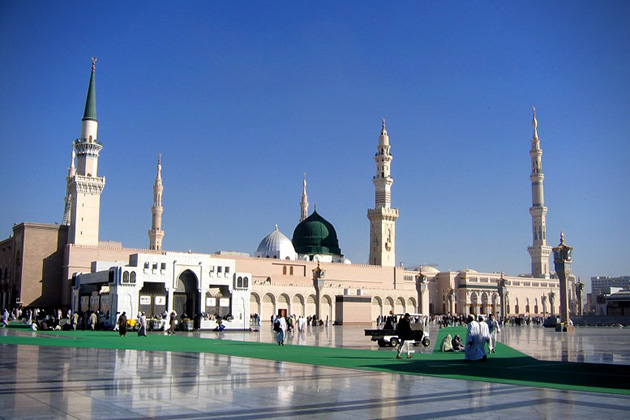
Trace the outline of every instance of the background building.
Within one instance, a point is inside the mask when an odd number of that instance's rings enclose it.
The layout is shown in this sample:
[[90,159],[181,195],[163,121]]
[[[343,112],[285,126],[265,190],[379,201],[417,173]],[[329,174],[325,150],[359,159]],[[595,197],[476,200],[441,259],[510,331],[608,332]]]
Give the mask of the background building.
[[[9,308],[20,306],[99,310],[114,319],[117,311],[126,310],[133,316],[141,308],[154,316],[163,309],[195,317],[198,313],[225,314],[215,299],[231,297],[228,314],[237,320],[258,312],[264,321],[279,312],[302,316],[313,315],[339,323],[370,322],[392,311],[397,313],[425,311],[432,315],[449,314],[485,314],[498,311],[498,283],[501,273],[481,273],[474,270],[442,271],[426,266],[409,269],[396,265],[396,222],[399,210],[391,207],[392,159],[389,136],[383,119],[375,157],[376,173],[372,180],[375,188],[375,207],[367,212],[370,225],[369,264],[353,264],[342,254],[335,226],[315,211],[308,216],[308,201],[304,176],[299,220],[291,240],[277,229],[261,240],[253,257],[244,252],[208,254],[163,251],[164,232],[161,227],[163,208],[162,159],[158,157],[148,249],[128,249],[118,242],[99,241],[100,200],[106,178],[98,176],[98,159],[103,146],[97,136],[94,59],[92,66],[80,138],[74,141],[71,162],[68,172],[63,226],[23,223],[17,225],[12,236],[0,243],[0,257],[2,305]],[[526,276],[503,276],[507,288],[506,311],[510,316],[557,314],[559,305],[558,281],[550,271],[546,229],[541,151],[535,113],[530,154],[532,161],[532,214],[533,244],[528,249],[532,259],[532,273]],[[247,324],[236,322],[235,327],[242,328]],[[570,298],[575,299],[574,286]]]

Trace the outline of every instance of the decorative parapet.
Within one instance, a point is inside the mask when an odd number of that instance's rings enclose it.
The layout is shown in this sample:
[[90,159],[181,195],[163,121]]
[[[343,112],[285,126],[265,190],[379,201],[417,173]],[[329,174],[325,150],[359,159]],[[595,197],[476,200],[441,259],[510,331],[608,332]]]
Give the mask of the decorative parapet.
[[91,142],[86,139],[77,139],[74,144],[75,144],[75,148],[77,155],[85,155],[97,157],[99,156],[99,154],[103,147],[99,141],[93,141]]
[[399,210],[394,208],[379,207],[374,209],[368,209],[368,218],[375,217],[373,216],[383,217],[384,220],[392,221],[396,221],[399,216]]
[[94,194],[101,194],[104,188],[105,184],[105,177],[94,177],[79,175],[75,175],[75,176],[72,182],[77,186],[77,192],[81,193]]

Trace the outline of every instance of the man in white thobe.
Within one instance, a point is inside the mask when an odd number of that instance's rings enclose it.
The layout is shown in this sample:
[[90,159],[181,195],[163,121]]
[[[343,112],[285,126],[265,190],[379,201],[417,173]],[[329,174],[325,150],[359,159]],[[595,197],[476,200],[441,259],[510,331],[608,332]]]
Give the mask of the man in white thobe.
[[465,356],[465,360],[470,361],[485,360],[486,356],[484,348],[485,342],[482,341],[481,334],[481,328],[479,322],[475,321],[474,315],[469,315],[467,319],[468,325],[466,339]]
[[480,333],[482,345],[483,351],[484,349],[484,354],[487,354],[486,348],[486,344],[488,344],[489,345],[491,338],[488,324],[485,322],[484,317],[480,315],[478,318],[478,321],[480,325]]
[[497,334],[500,333],[500,327],[498,321],[495,319],[493,314],[491,313],[486,321],[489,329],[490,334],[489,349],[491,353],[494,353],[497,339]]

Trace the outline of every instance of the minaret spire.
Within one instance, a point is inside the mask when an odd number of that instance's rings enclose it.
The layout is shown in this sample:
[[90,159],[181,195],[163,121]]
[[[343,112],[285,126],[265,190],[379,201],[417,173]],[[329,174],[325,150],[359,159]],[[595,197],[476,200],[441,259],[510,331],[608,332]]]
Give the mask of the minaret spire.
[[153,190],[154,192],[153,205],[151,209],[152,215],[152,226],[148,233],[150,241],[149,249],[154,250],[162,250],[162,241],[164,236],[164,232],[161,228],[162,222],[162,212],[163,214],[162,199],[163,187],[161,173],[162,166],[161,163],[161,154],[158,154],[157,172]]
[[91,75],[88,90],[85,109],[84,112],[83,120],[90,120],[97,121],[96,112],[95,74],[95,65],[97,60],[96,56],[91,58],[92,62]]
[[393,158],[391,154],[388,134],[386,127],[386,119],[383,117],[381,131],[375,157],[376,167],[376,174],[373,178],[373,183],[375,187],[375,209],[368,209],[367,215],[370,221],[370,249],[369,264],[395,267],[395,223],[398,218],[398,209],[391,208],[391,188],[393,181],[391,174],[391,162]]
[[536,116],[536,109],[533,107],[533,117],[532,121],[533,133],[530,155],[532,163],[532,172],[530,176],[532,187],[532,207],[530,207],[530,213],[532,217],[533,243],[528,249],[532,262],[532,276],[539,278],[550,278],[549,259],[551,252],[551,247],[546,245],[546,218],[547,208],[544,204],[544,190],[543,185],[544,175],[542,171],[542,151],[537,131],[538,122]]
[[76,152],[76,169],[74,165],[74,155],[72,160],[68,175],[68,197],[66,204],[70,201],[71,214],[67,219],[64,214],[64,220],[68,221],[70,227],[68,237],[69,243],[79,245],[98,246],[99,242],[100,197],[105,185],[105,177],[98,177],[98,161],[100,152],[103,147],[98,139],[98,123],[96,117],[95,70],[96,58],[93,57],[89,84],[83,118],[81,124],[81,136],[74,141],[74,152]]
[[303,182],[303,189],[300,206],[301,210],[300,223],[308,217],[308,210],[309,206],[306,187],[307,187],[306,174],[307,173],[304,173]]

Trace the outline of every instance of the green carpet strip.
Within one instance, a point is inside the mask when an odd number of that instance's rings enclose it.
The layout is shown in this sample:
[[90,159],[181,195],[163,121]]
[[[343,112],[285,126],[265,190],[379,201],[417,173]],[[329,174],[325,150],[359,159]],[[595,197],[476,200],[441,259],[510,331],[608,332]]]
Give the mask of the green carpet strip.
[[442,339],[448,332],[453,336],[458,333],[465,340],[465,328],[446,328],[439,331],[434,352],[429,354],[415,353],[412,359],[396,360],[394,350],[367,350],[291,345],[279,346],[275,343],[248,342],[199,338],[182,335],[168,336],[161,334],[151,334],[147,337],[138,337],[134,332],[123,338],[113,331],[56,331],[31,333],[25,330],[21,336],[0,336],[0,344],[112,349],[206,353],[333,367],[401,374],[406,374],[549,388],[630,395],[630,366],[602,364],[541,361],[528,356],[501,343],[497,343],[497,352],[489,355],[487,362],[466,362],[462,353],[443,353],[438,351]]

